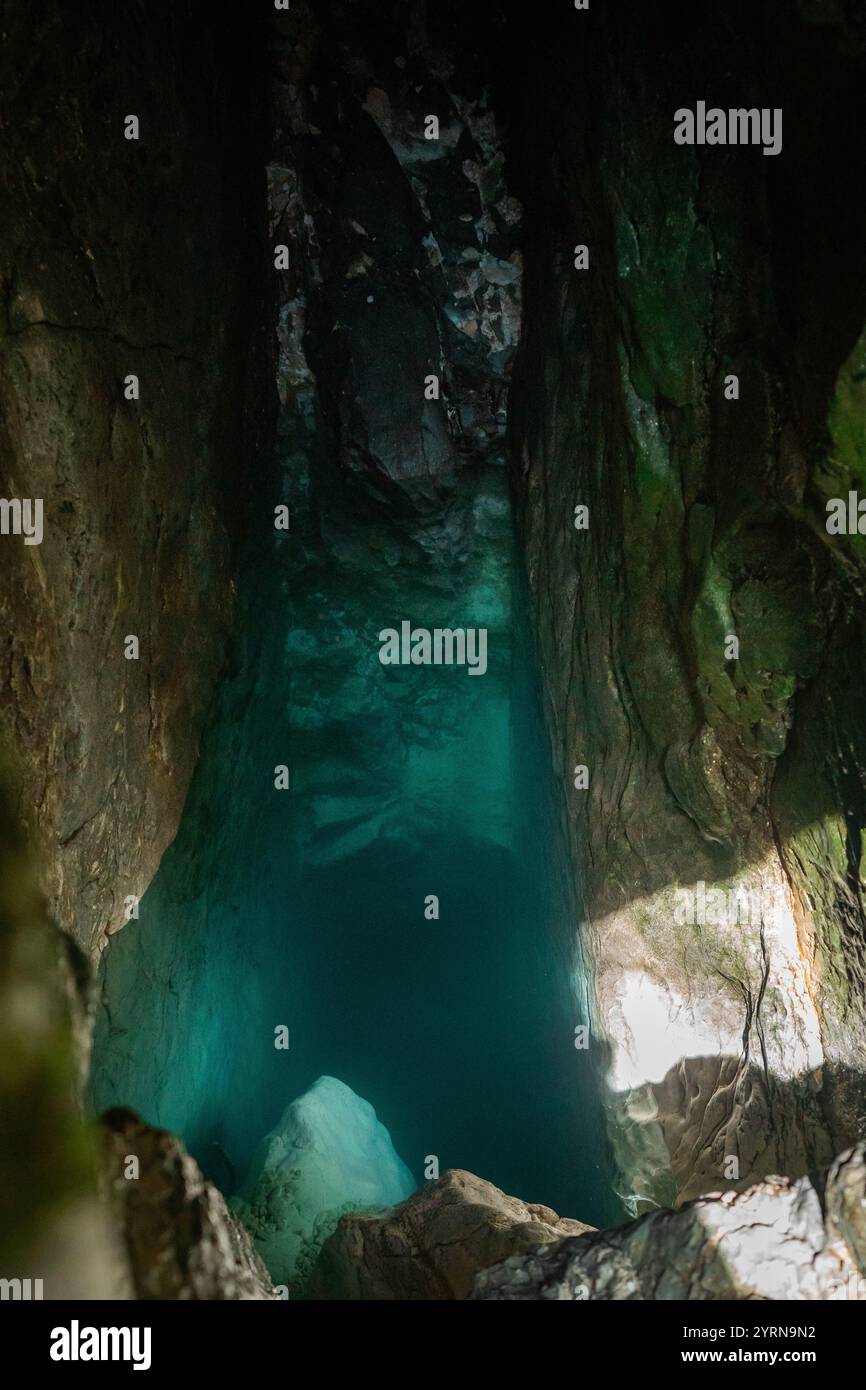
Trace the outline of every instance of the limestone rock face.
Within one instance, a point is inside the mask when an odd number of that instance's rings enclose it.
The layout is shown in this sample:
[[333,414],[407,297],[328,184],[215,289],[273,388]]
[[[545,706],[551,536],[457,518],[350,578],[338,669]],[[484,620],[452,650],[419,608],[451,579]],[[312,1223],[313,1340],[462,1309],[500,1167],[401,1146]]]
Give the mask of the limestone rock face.
[[510,1259],[478,1275],[473,1297],[480,1300],[866,1300],[866,1152],[862,1146],[842,1154],[825,1173],[797,1179],[771,1178],[747,1190],[700,1198],[675,1211],[653,1212],[621,1228],[560,1241]]
[[593,1230],[579,1221],[563,1219],[548,1207],[527,1203],[506,1195],[492,1184],[467,1172],[453,1169],[399,1205],[381,1213],[346,1215],[323,1248],[308,1291],[313,1297],[341,1299],[406,1299],[447,1300],[468,1298],[477,1272],[505,1256]]
[[[6,15],[3,41],[0,368],[0,492],[4,499],[41,499],[44,537],[30,546],[22,535],[0,535],[2,679],[0,714],[20,754],[19,818],[38,845],[52,915],[92,957],[125,919],[125,899],[142,894],[175,831],[197,755],[199,733],[219,669],[232,610],[232,554],[226,516],[238,517],[253,462],[251,428],[244,415],[251,314],[267,258],[262,196],[250,193],[249,98],[241,93],[246,56],[259,28],[245,19],[229,29],[205,23],[200,7],[187,1],[158,16],[117,12],[98,23],[72,10]],[[138,115],[140,139],[125,139],[127,113]],[[138,660],[124,658],[129,635],[140,642]]]
[[[861,1042],[866,1024],[862,836],[866,804],[864,538],[827,534],[826,500],[864,486],[863,201],[847,197],[864,172],[841,164],[835,125],[863,120],[863,46],[841,7],[825,25],[772,0],[763,13],[779,40],[768,68],[752,22],[681,6],[604,7],[584,26],[567,13],[549,25],[533,92],[527,209],[524,334],[514,376],[512,421],[523,527],[565,824],[582,898],[575,911],[590,976],[594,1045],[605,1069],[612,1133],[630,1212],[821,1165],[862,1134],[866,1105]],[[725,105],[784,107],[784,179],[759,149],[686,148],[673,143],[673,117],[698,72]],[[590,246],[590,270],[574,269],[574,243]],[[588,507],[588,529],[576,529],[575,507]],[[589,769],[589,788],[574,783],[578,765]]]
[[[178,1138],[144,1124],[133,1112],[117,1109],[105,1114],[107,1178],[110,1198],[126,1246],[133,1294],[138,1299],[202,1300],[254,1300],[276,1298],[269,1276],[249,1237],[215,1187],[206,1181]],[[130,1161],[137,1160],[138,1176],[132,1179]]]

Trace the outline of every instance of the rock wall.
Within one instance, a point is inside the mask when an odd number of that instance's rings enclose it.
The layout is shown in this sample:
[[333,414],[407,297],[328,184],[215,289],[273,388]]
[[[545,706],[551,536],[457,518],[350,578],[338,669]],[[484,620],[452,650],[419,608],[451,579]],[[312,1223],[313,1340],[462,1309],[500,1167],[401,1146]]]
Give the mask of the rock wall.
[[[864,674],[864,539],[827,535],[825,501],[863,484],[864,154],[845,138],[864,121],[864,31],[854,5],[759,4],[604,6],[561,17],[525,39],[531,58],[523,119],[527,217],[524,338],[515,373],[512,426],[517,487],[566,826],[582,902],[582,946],[594,977],[594,1046],[605,1067],[611,1124],[631,1211],[772,1173],[800,1174],[863,1133],[866,936],[861,865],[866,745],[861,715]],[[679,146],[673,141],[674,111],[702,100],[717,106],[783,108],[783,150]],[[589,247],[589,269],[575,269],[575,246]],[[589,529],[577,529],[576,506],[589,507]],[[739,398],[725,396],[728,376],[739,377]]]
[[[141,1131],[146,1169],[127,1231],[129,1250],[97,1198],[98,1153],[76,1105],[89,1048],[89,964],[125,919],[124,900],[143,893],[177,827],[231,621],[234,561],[271,416],[262,393],[268,253],[258,89],[248,76],[265,43],[264,25],[245,15],[215,25],[209,5],[185,0],[159,13],[126,7],[99,14],[2,6],[0,273],[0,491],[4,500],[0,556],[0,709],[2,713],[0,967],[3,1067],[0,1138],[3,1206],[0,1272],[5,1279],[43,1278],[45,1298],[152,1296],[154,1279],[134,1242],[162,1236],[160,1289],[176,1296],[270,1296],[254,1253],[188,1158],[180,1152],[174,1206],[166,1202],[165,1173]],[[42,504],[42,534],[29,546],[10,523],[22,498]],[[127,635],[140,639],[139,660],[124,659]],[[169,1268],[161,1221],[174,1222]],[[130,114],[141,123],[137,141],[124,138]],[[23,851],[22,823],[39,869]]]
[[[142,895],[179,820],[232,616],[232,534],[243,527],[247,491],[256,474],[256,443],[267,417],[255,364],[267,321],[261,292],[271,259],[265,238],[263,161],[256,159],[258,88],[248,80],[250,60],[263,46],[262,23],[239,17],[215,25],[210,6],[185,0],[156,14],[122,8],[100,17],[67,9],[28,14],[5,5],[0,115],[4,196],[0,210],[0,492],[5,500],[42,499],[44,536],[37,545],[14,533],[0,536],[4,577],[0,601],[3,724],[19,753],[19,817],[38,845],[52,916],[92,957],[124,922],[126,898]],[[128,634],[139,639],[139,659],[125,659]],[[139,118],[139,139],[125,139],[129,115]]]

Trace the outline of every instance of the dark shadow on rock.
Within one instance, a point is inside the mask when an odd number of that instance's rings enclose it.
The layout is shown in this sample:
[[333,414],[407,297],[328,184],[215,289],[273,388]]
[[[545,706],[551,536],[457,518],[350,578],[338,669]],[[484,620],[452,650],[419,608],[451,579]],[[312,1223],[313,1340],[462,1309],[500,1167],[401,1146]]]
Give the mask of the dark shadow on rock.
[[[866,241],[866,148],[851,151],[839,131],[866,123],[866,49],[857,8],[729,1],[706,12],[684,3],[606,6],[582,24],[566,8],[541,31],[527,15],[523,35],[529,63],[517,161],[527,210],[524,332],[515,369],[510,429],[517,505],[532,585],[540,661],[589,958],[600,992],[600,1026],[616,1033],[618,980],[630,969],[673,997],[673,1011],[746,1031],[749,1060],[770,1069],[807,1032],[830,1077],[819,1102],[795,1106],[813,1118],[780,1129],[780,1167],[801,1169],[814,1147],[855,1140],[862,1124],[862,1039],[866,1031],[866,928],[861,865],[866,806],[866,730],[861,705],[866,679],[866,547],[862,537],[827,534],[825,501],[866,485],[862,438],[866,409],[861,359],[866,305],[861,249]],[[675,925],[671,902],[677,889],[738,881],[784,887],[789,918],[775,938],[759,919],[721,932]],[[714,107],[783,110],[783,153],[767,158],[757,146],[679,146],[673,140],[674,113],[701,100]],[[665,1123],[680,1155],[678,1106],[717,1108],[701,1068],[681,1091],[664,1089]],[[748,1076],[737,1091],[755,1098],[745,1123],[760,1144],[766,1105]],[[590,246],[590,273],[574,270],[574,243]],[[572,514],[577,503],[589,507],[589,530],[575,532]],[[573,786],[574,765],[589,767],[589,789]],[[740,394],[725,396],[732,375]]]

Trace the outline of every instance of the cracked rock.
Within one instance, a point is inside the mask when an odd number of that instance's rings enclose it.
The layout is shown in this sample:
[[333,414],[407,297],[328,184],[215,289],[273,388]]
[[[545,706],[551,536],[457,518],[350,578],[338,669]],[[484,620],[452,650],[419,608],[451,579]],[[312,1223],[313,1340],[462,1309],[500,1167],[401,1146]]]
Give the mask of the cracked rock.
[[510,1258],[478,1275],[472,1297],[478,1300],[847,1300],[866,1301],[866,1146],[861,1145],[840,1155],[827,1171],[794,1181],[776,1176],[745,1190],[700,1198],[675,1211],[655,1211],[623,1227],[562,1240]]

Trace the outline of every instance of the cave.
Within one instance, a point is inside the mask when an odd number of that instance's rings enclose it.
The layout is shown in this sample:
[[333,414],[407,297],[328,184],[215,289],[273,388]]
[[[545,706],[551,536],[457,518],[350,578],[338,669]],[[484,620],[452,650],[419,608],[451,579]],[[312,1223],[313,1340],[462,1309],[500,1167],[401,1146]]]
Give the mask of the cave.
[[862,832],[866,816],[866,551],[858,522],[866,487],[866,154],[847,138],[866,118],[866,25],[854,0],[737,1],[467,6],[452,0],[298,0],[215,17],[197,0],[166,7],[4,13],[0,421],[3,685],[0,993],[4,1170],[0,1277],[5,1297],[31,1299],[37,1250],[47,1298],[176,1301],[857,1301],[866,1298],[866,941]]

